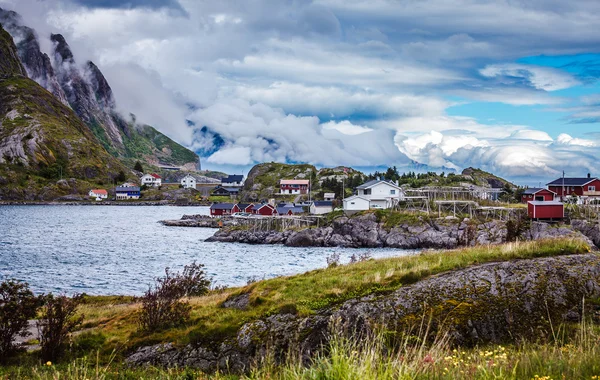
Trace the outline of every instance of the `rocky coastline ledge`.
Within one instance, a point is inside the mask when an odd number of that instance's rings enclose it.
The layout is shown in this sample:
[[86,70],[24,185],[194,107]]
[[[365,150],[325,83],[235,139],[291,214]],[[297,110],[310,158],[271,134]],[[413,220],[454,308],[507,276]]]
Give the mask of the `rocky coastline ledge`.
[[[516,235],[521,240],[533,240],[563,237],[580,237],[593,246],[600,247],[600,228],[583,220],[573,220],[570,225],[553,225],[541,222],[533,222],[523,228],[517,226],[517,231],[510,231],[506,222],[496,220],[480,223],[467,219],[436,219],[420,218],[390,227],[379,221],[374,213],[354,217],[338,217],[329,226],[314,228],[274,230],[258,230],[242,226],[234,227],[236,221],[224,220],[224,228],[219,229],[214,235],[206,240],[212,242],[232,242],[254,244],[280,244],[296,247],[323,246],[328,247],[422,249],[426,248],[443,249],[450,249],[458,247],[504,243],[511,238],[510,234]],[[177,221],[179,226],[183,223],[192,226],[208,223],[207,218],[197,219],[189,217],[194,221],[186,220]]]
[[[156,365],[170,367],[193,367],[209,372],[218,370],[245,372],[270,353],[276,360],[283,360],[292,346],[297,357],[308,360],[321,350],[332,337],[343,335],[368,337],[372,330],[382,326],[394,330],[412,322],[419,324],[425,315],[430,315],[434,322],[432,329],[439,323],[449,330],[448,339],[459,344],[475,344],[489,342],[515,341],[542,331],[549,334],[552,327],[546,322],[579,321],[582,317],[583,309],[581,305],[583,299],[600,296],[600,257],[594,253],[490,263],[432,276],[384,295],[372,295],[351,299],[338,306],[330,307],[308,316],[300,316],[293,313],[280,313],[246,323],[230,338],[208,343],[198,342],[182,346],[167,343],[139,348],[126,359],[128,363],[138,365]],[[249,293],[233,296],[222,304],[223,308],[249,308]]]

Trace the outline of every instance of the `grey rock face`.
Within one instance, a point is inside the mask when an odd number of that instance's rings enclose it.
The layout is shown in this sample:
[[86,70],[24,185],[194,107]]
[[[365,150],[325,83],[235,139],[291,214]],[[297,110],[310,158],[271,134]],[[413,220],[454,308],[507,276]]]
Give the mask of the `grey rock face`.
[[582,314],[581,299],[600,296],[600,257],[595,254],[567,256],[486,264],[430,277],[412,285],[404,286],[389,294],[349,300],[338,307],[329,308],[307,317],[299,317],[289,314],[278,314],[245,324],[233,338],[207,345],[201,341],[178,350],[169,344],[141,348],[126,360],[130,363],[139,365],[148,364],[167,366],[190,366],[209,371],[229,368],[235,371],[245,371],[268,352],[281,361],[292,347],[292,353],[307,360],[322,348],[334,334],[348,334],[356,339],[382,326],[393,330],[413,327],[425,318],[432,317],[432,330],[443,323],[452,341],[465,344],[511,341],[522,338],[551,332],[548,315],[555,324],[563,320],[579,320]]

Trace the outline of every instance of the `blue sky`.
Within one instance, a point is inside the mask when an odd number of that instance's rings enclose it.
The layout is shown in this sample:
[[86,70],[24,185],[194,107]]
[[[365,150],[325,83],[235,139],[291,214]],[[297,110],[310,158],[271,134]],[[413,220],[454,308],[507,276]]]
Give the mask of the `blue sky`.
[[533,0],[526,2],[467,0],[424,0],[419,2],[398,0],[315,0],[311,1],[227,0],[215,2],[188,0],[0,0],[0,6],[21,12],[25,22],[35,26],[42,38],[52,32],[63,32],[81,62],[91,58],[107,76],[122,112],[131,112],[202,155],[204,167],[240,171],[262,161],[307,162],[322,166],[346,165],[366,168],[393,165],[409,169],[417,163],[447,171],[473,166],[526,183],[536,184],[556,177],[564,170],[573,177],[597,171],[600,149],[600,2],[590,1]]

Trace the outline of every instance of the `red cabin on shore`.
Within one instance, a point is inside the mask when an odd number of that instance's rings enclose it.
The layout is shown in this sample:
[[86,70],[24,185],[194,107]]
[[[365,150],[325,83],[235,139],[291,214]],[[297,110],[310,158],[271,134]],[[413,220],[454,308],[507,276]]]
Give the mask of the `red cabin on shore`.
[[232,213],[239,212],[239,209],[237,205],[232,203],[216,203],[210,206],[210,215],[212,216],[216,216],[231,215]]
[[528,201],[528,215],[530,219],[560,220],[564,218],[564,207],[563,203],[555,201]]
[[522,203],[526,203],[530,201],[552,201],[555,199],[556,193],[552,191],[546,189],[540,188],[529,188],[524,190],[522,197]]
[[266,216],[270,216],[277,215],[277,211],[275,207],[269,204],[264,204],[262,205],[257,205],[253,208],[252,213],[254,214]]

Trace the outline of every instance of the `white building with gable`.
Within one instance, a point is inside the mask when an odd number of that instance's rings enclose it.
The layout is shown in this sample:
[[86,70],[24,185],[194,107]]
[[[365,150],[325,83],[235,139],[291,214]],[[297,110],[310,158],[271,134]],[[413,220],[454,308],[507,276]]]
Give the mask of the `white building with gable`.
[[180,184],[181,184],[183,188],[187,188],[196,189],[197,181],[197,179],[193,176],[189,174],[188,174],[180,180]]
[[357,194],[351,197],[344,199],[344,210],[355,211],[373,209],[387,209],[392,207],[405,197],[405,195],[401,187],[392,182],[383,180],[372,180],[361,185],[356,188]]

